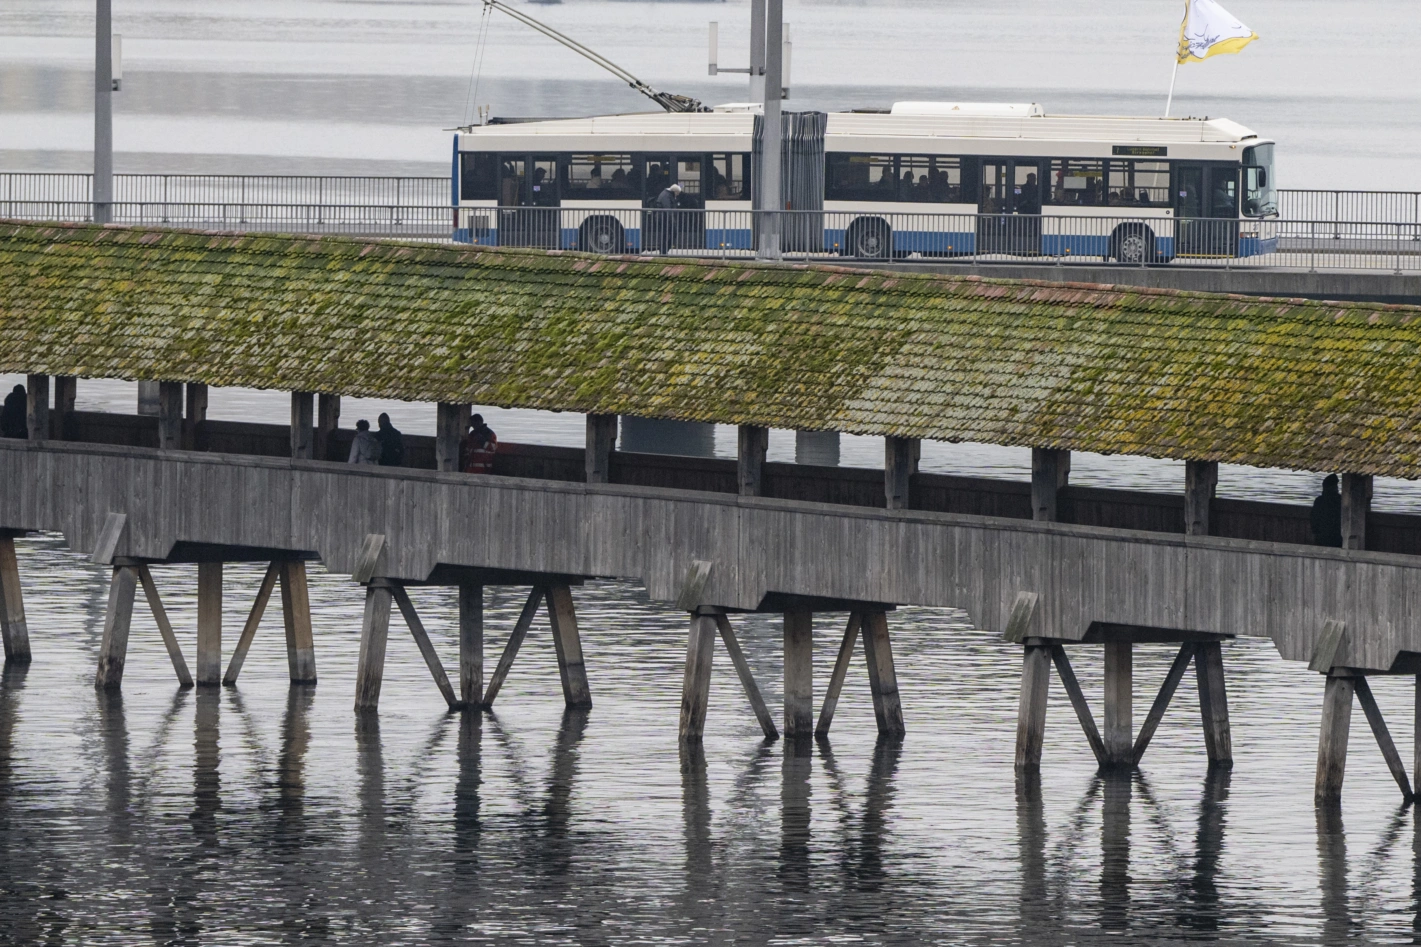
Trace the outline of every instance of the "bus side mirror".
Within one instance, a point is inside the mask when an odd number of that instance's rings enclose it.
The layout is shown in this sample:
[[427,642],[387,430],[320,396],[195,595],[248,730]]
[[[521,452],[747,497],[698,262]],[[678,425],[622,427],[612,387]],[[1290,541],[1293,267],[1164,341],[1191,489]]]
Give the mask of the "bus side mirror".
[[1257,188],[1266,188],[1268,185],[1266,168],[1260,167],[1254,168],[1256,178]]

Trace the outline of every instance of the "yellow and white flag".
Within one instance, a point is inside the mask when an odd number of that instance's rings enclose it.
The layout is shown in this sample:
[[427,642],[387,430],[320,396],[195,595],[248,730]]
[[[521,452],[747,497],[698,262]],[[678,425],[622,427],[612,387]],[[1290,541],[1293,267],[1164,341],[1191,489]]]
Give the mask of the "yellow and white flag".
[[1251,29],[1226,11],[1214,0],[1185,0],[1186,10],[1181,29],[1177,55],[1177,63],[1200,61],[1215,55],[1239,52],[1249,43],[1259,38]]

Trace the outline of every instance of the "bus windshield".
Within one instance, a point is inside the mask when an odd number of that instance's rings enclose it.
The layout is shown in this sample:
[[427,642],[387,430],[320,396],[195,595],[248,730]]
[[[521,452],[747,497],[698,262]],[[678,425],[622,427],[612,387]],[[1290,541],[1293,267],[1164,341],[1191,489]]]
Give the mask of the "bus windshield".
[[1243,211],[1246,216],[1257,217],[1277,215],[1276,183],[1274,173],[1274,144],[1264,144],[1245,149],[1243,154],[1244,174],[1244,198]]

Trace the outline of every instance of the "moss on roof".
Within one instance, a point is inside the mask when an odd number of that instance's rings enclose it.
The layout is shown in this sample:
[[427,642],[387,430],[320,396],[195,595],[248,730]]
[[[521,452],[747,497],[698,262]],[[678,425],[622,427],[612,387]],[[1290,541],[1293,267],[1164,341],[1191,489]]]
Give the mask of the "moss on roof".
[[1252,298],[1160,290],[852,271],[835,268],[589,257],[581,254],[264,235],[220,235],[150,229],[0,223],[0,370],[239,386],[844,431],[1415,477],[1421,476],[1421,308]]

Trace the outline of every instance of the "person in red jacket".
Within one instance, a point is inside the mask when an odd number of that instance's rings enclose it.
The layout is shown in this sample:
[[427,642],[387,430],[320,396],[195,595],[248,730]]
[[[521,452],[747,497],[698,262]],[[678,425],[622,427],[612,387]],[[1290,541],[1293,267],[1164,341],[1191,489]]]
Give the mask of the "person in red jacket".
[[461,447],[462,461],[461,468],[465,473],[492,474],[494,456],[497,450],[497,437],[494,431],[486,425],[480,414],[474,414],[471,419],[470,428]]

